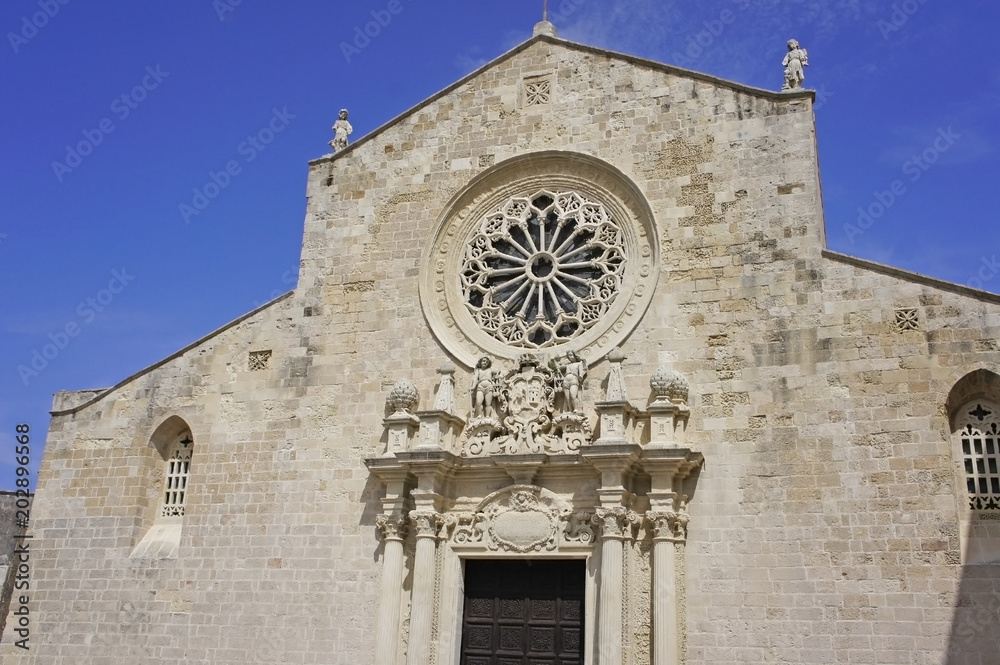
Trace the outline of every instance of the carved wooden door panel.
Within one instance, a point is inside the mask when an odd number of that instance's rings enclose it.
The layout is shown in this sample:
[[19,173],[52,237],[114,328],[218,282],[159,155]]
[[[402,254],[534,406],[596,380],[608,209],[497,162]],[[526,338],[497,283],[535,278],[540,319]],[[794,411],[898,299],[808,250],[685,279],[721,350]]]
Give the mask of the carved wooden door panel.
[[585,566],[584,561],[526,561],[470,560],[466,563],[461,665],[583,665]]

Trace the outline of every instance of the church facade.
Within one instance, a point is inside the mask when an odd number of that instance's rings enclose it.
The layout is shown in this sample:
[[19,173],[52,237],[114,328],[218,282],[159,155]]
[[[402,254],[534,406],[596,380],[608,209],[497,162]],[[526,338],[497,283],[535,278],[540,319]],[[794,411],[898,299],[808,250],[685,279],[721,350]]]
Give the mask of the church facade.
[[110,389],[57,394],[32,514],[29,650],[17,648],[9,619],[0,649],[3,663],[59,665],[132,663],[425,665],[550,664],[706,665],[726,662],[994,664],[1000,650],[999,297],[826,250],[812,92],[771,92],[538,34],[525,43],[355,143],[311,163],[301,266],[297,288]]

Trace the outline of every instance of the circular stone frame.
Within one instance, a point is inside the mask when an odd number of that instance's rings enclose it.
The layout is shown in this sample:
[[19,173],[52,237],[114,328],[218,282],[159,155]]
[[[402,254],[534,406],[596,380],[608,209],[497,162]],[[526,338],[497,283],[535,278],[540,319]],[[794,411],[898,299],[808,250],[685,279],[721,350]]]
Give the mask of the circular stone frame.
[[578,352],[593,365],[630,334],[649,306],[658,278],[660,260],[654,218],[648,202],[633,182],[613,166],[593,157],[573,152],[547,151],[522,155],[500,163],[478,175],[446,204],[439,217],[425,255],[429,257],[421,266],[419,284],[421,306],[433,334],[457,361],[471,369],[483,354],[512,361],[529,349],[519,346],[508,346],[480,327],[466,304],[459,274],[466,245],[484,217],[494,212],[512,197],[529,197],[540,191],[574,192],[603,204],[622,231],[625,264],[618,296],[599,322],[585,332],[562,343],[534,350],[542,354],[564,354],[571,350]]

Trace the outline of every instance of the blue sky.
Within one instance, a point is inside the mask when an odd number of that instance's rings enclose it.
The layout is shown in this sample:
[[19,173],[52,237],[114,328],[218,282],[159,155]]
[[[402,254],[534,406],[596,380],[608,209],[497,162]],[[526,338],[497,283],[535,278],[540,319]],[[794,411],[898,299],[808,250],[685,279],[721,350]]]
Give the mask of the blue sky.
[[[348,107],[357,139],[529,37],[543,0],[485,0],[463,3],[428,0],[359,0],[350,2],[231,0],[124,1],[7,0],[0,8],[0,82],[6,97],[0,141],[0,489],[15,486],[14,434],[18,422],[32,427],[32,478],[37,470],[53,392],[112,385],[295,286],[304,213],[307,161],[325,154],[338,109]],[[831,249],[1000,293],[1000,227],[993,195],[997,188],[1000,97],[1000,57],[994,44],[1000,23],[999,3],[982,0],[828,0],[551,0],[552,17],[563,38],[686,67],[758,87],[780,89],[785,42],[794,36],[810,53],[806,85],[819,91],[817,119],[828,242]],[[181,213],[214,178],[219,192],[195,215]],[[385,23],[367,43],[353,40],[374,17]]]

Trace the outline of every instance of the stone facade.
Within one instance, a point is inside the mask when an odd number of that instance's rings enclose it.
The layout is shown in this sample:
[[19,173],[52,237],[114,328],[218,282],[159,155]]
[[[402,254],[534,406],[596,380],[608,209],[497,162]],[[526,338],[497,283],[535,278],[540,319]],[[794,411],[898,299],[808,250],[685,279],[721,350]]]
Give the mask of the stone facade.
[[[456,621],[464,557],[558,556],[587,559],[587,664],[728,662],[993,664],[1000,647],[999,511],[970,509],[960,430],[970,408],[1000,405],[1000,297],[825,251],[812,92],[772,93],[540,35],[369,135],[311,164],[301,270],[297,289],[108,390],[57,394],[32,515],[32,648],[27,652],[0,644],[4,664],[166,663],[457,664]],[[546,190],[599,199],[620,226],[624,266],[593,327],[554,345],[512,346],[491,332],[470,330],[481,307],[462,308],[462,252],[474,222],[512,198]],[[506,390],[557,448],[503,451],[510,428],[476,425],[489,455],[470,454],[477,358],[490,356]],[[575,407],[592,430],[571,445],[556,426],[562,386],[553,378],[569,348],[588,364]],[[185,491],[182,514],[163,510],[167,475]],[[190,469],[168,468],[180,449],[189,451]],[[518,360],[526,351],[539,355],[537,366]],[[550,389],[552,405],[531,400]],[[539,281],[549,273],[534,254]]]
[[21,501],[22,510],[30,510],[31,494],[25,489],[21,495],[16,491],[0,491],[0,636],[5,635],[5,621],[10,605],[11,598],[15,591],[17,570],[21,560],[21,555],[15,553],[15,549],[24,543],[17,537],[26,534],[25,530],[18,525],[18,500]]

